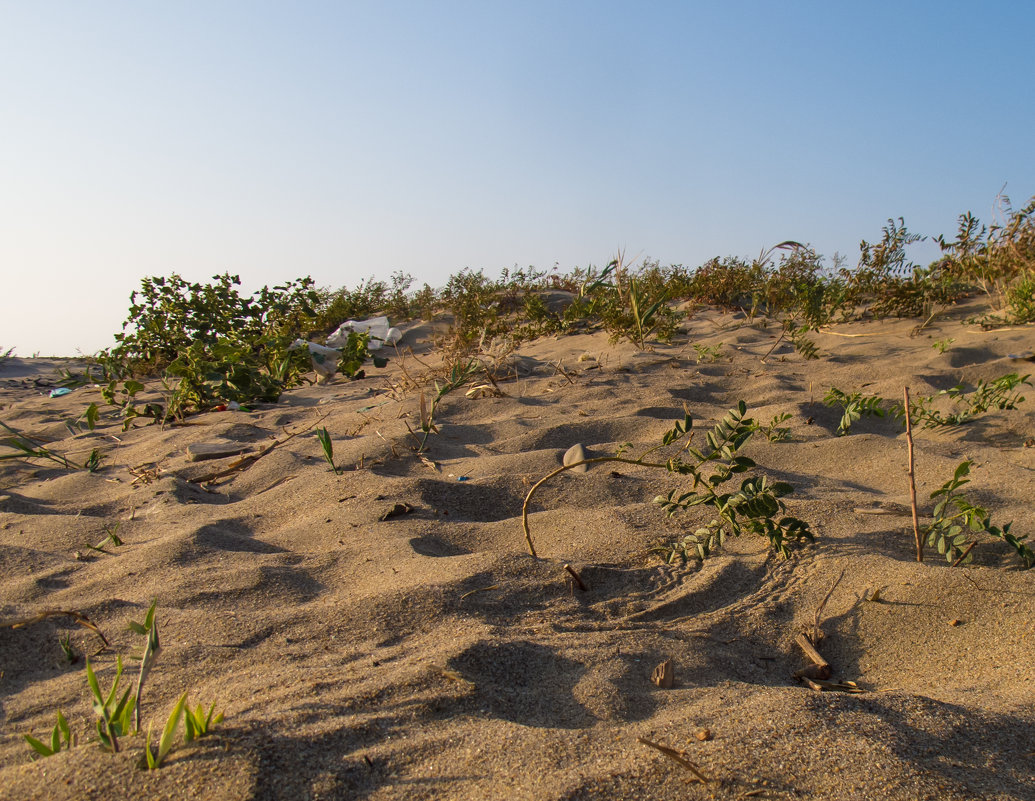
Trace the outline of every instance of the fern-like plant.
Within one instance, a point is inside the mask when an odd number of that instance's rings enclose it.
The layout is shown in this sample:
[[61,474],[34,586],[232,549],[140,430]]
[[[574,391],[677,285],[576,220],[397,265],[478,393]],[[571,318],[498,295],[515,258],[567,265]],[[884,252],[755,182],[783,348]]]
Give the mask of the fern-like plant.
[[[741,400],[706,435],[707,448],[699,449],[691,447],[693,421],[689,412],[663,436],[661,444],[651,447],[636,458],[624,456],[625,446],[615,456],[597,457],[571,463],[555,470],[533,485],[526,497],[522,511],[522,522],[529,553],[537,557],[528,522],[528,512],[532,497],[546,481],[564,471],[583,464],[615,462],[663,469],[692,478],[692,486],[689,492],[674,491],[654,499],[670,515],[700,506],[711,507],[714,517],[694,532],[666,549],[670,559],[677,555],[695,555],[704,559],[729,536],[738,536],[745,531],[765,536],[773,547],[787,558],[792,543],[814,539],[809,524],[800,519],[784,515],[785,505],[781,499],[793,491],[791,485],[781,482],[770,483],[764,475],[747,476],[735,492],[722,492],[720,487],[736,475],[746,473],[757,467],[754,461],[737,453],[758,429],[753,419],[747,417],[747,404]],[[681,452],[665,461],[648,460],[649,455],[684,441]],[[690,460],[682,458],[684,452],[690,456]]]
[[847,435],[853,423],[865,416],[885,417],[887,413],[883,406],[884,399],[878,396],[865,396],[860,393],[847,394],[833,386],[824,398],[824,403],[829,406],[841,406],[842,416],[837,429],[838,436]]
[[[1026,384],[1030,386],[1029,375],[1022,376],[1017,373],[1011,373],[988,382],[978,380],[973,392],[966,392],[963,383],[942,391],[933,396],[917,398],[910,408],[911,417],[921,423],[927,429],[939,427],[960,425],[992,409],[1007,410],[1015,408],[1026,399],[1018,392],[1018,387]],[[950,398],[958,411],[943,413],[933,407],[933,402],[942,395]]]
[[934,547],[952,564],[969,562],[972,558],[973,536],[980,533],[986,533],[1003,540],[1016,551],[1025,570],[1035,566],[1035,554],[1025,542],[1026,535],[1015,535],[1010,532],[1012,523],[1007,523],[1001,528],[992,524],[990,515],[987,510],[972,503],[959,492],[960,488],[969,483],[968,477],[972,463],[968,460],[958,465],[952,478],[931,494],[931,499],[939,499],[933,511],[933,521],[926,532],[928,545]]

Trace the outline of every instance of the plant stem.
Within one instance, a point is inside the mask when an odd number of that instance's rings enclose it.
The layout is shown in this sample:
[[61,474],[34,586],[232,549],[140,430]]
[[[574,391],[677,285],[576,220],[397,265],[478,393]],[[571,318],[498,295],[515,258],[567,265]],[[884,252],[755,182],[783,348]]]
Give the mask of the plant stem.
[[663,468],[667,468],[667,463],[642,462],[643,456],[638,459],[632,459],[616,456],[608,456],[606,457],[596,457],[575,462],[568,465],[563,465],[545,476],[533,485],[526,496],[522,509],[522,525],[529,553],[534,558],[538,558],[531,535],[528,517],[528,512],[531,499],[538,489],[551,478],[567,470],[583,465],[610,462],[617,462],[634,465]]
[[919,529],[914,468],[914,451],[911,427],[909,392],[908,387],[904,387],[904,408],[908,454],[908,473],[910,485],[912,522],[915,537],[917,561],[923,563],[923,543]]
[[976,545],[977,541],[975,540],[962,552],[952,564],[951,567],[956,567],[962,563],[970,553]]
[[765,363],[766,359],[771,355],[784,339],[788,330],[785,327],[781,332],[775,343],[772,346],[766,353],[765,355],[761,357],[760,362]]

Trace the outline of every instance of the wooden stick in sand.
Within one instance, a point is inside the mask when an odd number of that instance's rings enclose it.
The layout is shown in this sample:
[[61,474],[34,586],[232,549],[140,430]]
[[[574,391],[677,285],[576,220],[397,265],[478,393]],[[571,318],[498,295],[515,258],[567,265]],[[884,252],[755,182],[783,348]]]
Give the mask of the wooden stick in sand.
[[30,617],[0,621],[0,628],[20,628],[56,616],[69,616],[78,624],[88,629],[96,634],[106,648],[110,646],[108,641],[99,628],[84,614],[76,610],[50,609]]
[[908,387],[904,387],[904,407],[908,456],[908,472],[910,487],[912,521],[916,545],[917,561],[923,562],[923,544],[919,529],[914,468],[914,450],[911,429],[910,404]]
[[797,635],[795,641],[806,657],[812,664],[795,672],[795,677],[807,680],[828,680],[832,674],[832,668],[819,652],[817,648],[823,638],[823,634],[820,624],[823,610],[837,587],[843,579],[846,572],[843,568],[839,576],[819,604],[815,612],[814,617],[811,636],[804,633]]
[[575,583],[581,591],[587,591],[587,587],[583,580],[576,570],[569,564],[565,564],[563,567],[572,577]]
[[795,641],[812,664],[811,666],[803,668],[795,673],[796,678],[824,679],[829,679],[832,674],[832,670],[830,665],[814,646],[809,637],[802,633],[797,635]]
[[709,783],[709,779],[701,773],[695,765],[684,757],[681,753],[676,750],[649,740],[643,737],[639,737],[638,741],[642,744],[646,745],[657,750],[691,772],[698,781],[705,784]]

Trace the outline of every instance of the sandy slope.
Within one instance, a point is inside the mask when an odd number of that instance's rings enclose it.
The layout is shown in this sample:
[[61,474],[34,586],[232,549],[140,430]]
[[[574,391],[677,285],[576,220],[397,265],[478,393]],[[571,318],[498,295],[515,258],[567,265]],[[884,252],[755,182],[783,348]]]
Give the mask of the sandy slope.
[[[691,342],[722,346],[723,360],[699,364],[686,336],[646,354],[595,333],[534,342],[506,358],[499,369],[504,397],[447,396],[428,453],[437,470],[415,458],[406,425],[417,426],[417,392],[441,357],[426,346],[427,326],[413,327],[402,344],[418,351],[364,380],[303,388],[251,413],[213,412],[176,427],[122,430],[117,422],[71,438],[63,423],[100,395],[89,387],[51,400],[32,365],[13,360],[0,370],[0,418],[80,461],[96,446],[107,454],[106,469],[96,474],[16,461],[0,465],[0,617],[9,622],[50,609],[79,610],[100,626],[113,647],[92,658],[104,685],[111,683],[116,653],[129,656],[141,639],[126,629],[156,597],[164,650],[144,692],[144,719],[158,725],[184,689],[195,703],[216,701],[227,717],[211,737],[175,750],[156,774],[135,769],[143,738],[125,738],[126,752],[112,756],[90,743],[93,723],[83,665],[64,662],[58,639],[68,633],[80,653],[94,654],[99,640],[65,616],[0,631],[0,798],[516,798],[1030,799],[1034,797],[1035,576],[999,541],[980,542],[973,567],[951,569],[936,555],[917,565],[908,518],[895,511],[909,500],[903,430],[888,420],[862,420],[846,438],[833,436],[839,413],[819,403],[829,386],[898,398],[907,382],[915,395],[1033,367],[1010,357],[1032,349],[1034,328],[989,332],[949,319],[911,337],[915,321],[851,324],[816,337],[825,358],[808,363],[783,344],[762,364],[778,329],[703,311],[686,324]],[[662,566],[648,549],[691,523],[666,519],[651,499],[680,483],[663,471],[610,463],[556,477],[534,498],[531,525],[540,559],[527,555],[519,519],[525,493],[576,442],[598,457],[629,441],[633,454],[656,444],[686,406],[704,429],[741,398],[763,422],[790,411],[793,441],[773,444],[757,436],[745,450],[768,476],[794,484],[790,512],[811,521],[819,539],[787,561],[768,555],[761,540],[741,539],[702,565]],[[1033,532],[1034,400],[949,432],[917,432],[918,490],[923,503],[965,457],[974,460],[972,495],[1020,533]],[[260,449],[319,422],[330,430],[342,475],[329,471],[312,429],[282,444],[245,471],[203,487],[191,482],[234,461],[188,462],[190,444],[232,441]],[[823,611],[823,651],[840,679],[855,680],[865,693],[814,692],[791,678],[805,662],[793,642],[843,570],[845,575]],[[31,764],[23,732],[45,738],[60,708],[80,735],[78,748]],[[713,783],[695,784],[689,771],[637,741],[640,736],[683,751]],[[675,664],[676,687],[660,690],[649,677],[664,658]],[[115,521],[124,546],[91,553]],[[589,590],[572,589],[564,562],[579,570]],[[409,504],[410,513],[380,520],[396,504]],[[930,345],[948,336],[956,340],[944,355]]]

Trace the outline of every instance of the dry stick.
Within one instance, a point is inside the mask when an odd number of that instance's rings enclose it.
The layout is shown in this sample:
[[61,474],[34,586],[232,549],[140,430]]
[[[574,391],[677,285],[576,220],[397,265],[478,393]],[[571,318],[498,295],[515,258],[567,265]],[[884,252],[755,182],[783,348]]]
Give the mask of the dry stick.
[[795,676],[799,678],[816,679],[829,679],[832,674],[831,666],[816,649],[812,641],[804,634],[798,634],[795,641],[806,657],[812,664],[813,668],[804,668],[796,672]]
[[823,636],[820,628],[820,621],[822,611],[832,595],[834,591],[845,575],[845,568],[841,573],[817,608],[814,616],[812,641],[817,647]]
[[74,610],[66,610],[55,609],[44,611],[32,617],[12,620],[0,621],[0,628],[18,628],[35,623],[54,616],[69,616],[78,624],[94,632],[106,647],[110,647],[110,644],[98,627],[86,615]]
[[952,564],[951,567],[956,567],[962,563],[970,553],[976,545],[977,541],[975,540],[968,546]]
[[761,357],[760,362],[765,363],[766,360],[780,344],[784,340],[786,336],[787,331],[788,330],[784,329],[771,348],[767,351],[765,355]]
[[573,577],[575,583],[581,591],[587,591],[588,588],[580,576],[570,564],[566,564],[562,567]]
[[915,482],[914,461],[914,450],[911,429],[910,404],[908,387],[904,387],[904,408],[908,454],[908,473],[910,485],[912,521],[915,538],[917,557],[917,561],[923,563],[923,544],[919,529]]
[[710,780],[700,772],[696,766],[684,757],[676,750],[651,741],[643,737],[639,737],[638,741],[643,744],[655,749],[676,762],[688,770],[702,783],[707,784]]

